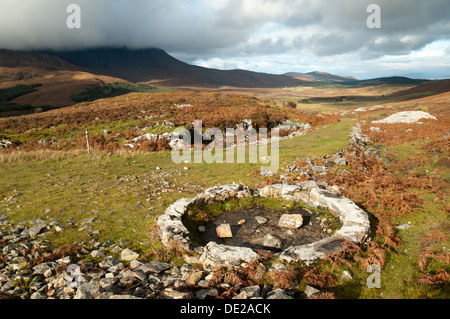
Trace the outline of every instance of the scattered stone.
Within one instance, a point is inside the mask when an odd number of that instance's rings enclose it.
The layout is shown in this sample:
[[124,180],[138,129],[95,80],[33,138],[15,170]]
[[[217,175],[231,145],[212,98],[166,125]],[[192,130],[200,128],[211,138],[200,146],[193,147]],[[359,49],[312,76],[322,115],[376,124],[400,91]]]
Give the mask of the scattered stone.
[[64,230],[64,226],[59,225],[55,225],[55,231],[58,232],[62,232]]
[[271,291],[266,294],[266,299],[292,299],[294,298],[286,294],[284,290],[280,289],[276,289],[276,290]]
[[95,258],[101,258],[105,256],[105,253],[103,251],[99,250],[95,250],[91,252],[91,256]]
[[30,297],[30,299],[46,299],[47,297],[46,295],[38,291],[34,292]]
[[370,130],[373,132],[384,132],[378,127],[370,127]]
[[95,299],[101,296],[102,289],[99,285],[92,283],[86,283],[84,284],[83,284],[78,288],[76,293],[73,299]]
[[340,157],[334,160],[334,161],[337,166],[346,166],[348,164],[348,160],[344,157]]
[[303,219],[302,215],[298,214],[283,214],[280,218],[278,225],[280,227],[291,228],[296,229],[302,226],[303,224]]
[[21,233],[21,237],[25,237],[30,236],[28,237],[33,238],[35,237],[43,231],[48,226],[45,224],[36,224],[30,228],[26,229]]
[[197,271],[197,272],[192,273],[188,280],[187,279],[187,284],[192,286],[196,286],[202,278],[204,274],[205,273],[201,271]]
[[164,290],[160,293],[161,300],[162,299],[192,299],[193,297],[192,293],[190,292],[182,292],[169,288]]
[[139,254],[135,252],[130,250],[131,249],[125,248],[121,253],[121,259],[124,261],[132,261],[138,258],[139,256]]
[[395,227],[398,229],[403,230],[407,230],[412,227],[410,226],[412,225],[407,224],[402,224]]
[[260,216],[255,216],[255,218],[258,224],[263,224],[267,223],[268,219],[264,217]]
[[245,292],[247,294],[248,298],[261,297],[261,289],[259,285],[255,285],[251,286],[248,286],[241,289],[241,292]]
[[358,122],[352,129],[352,133],[351,131],[349,142],[353,144],[354,143],[359,145],[360,146],[365,147],[366,145],[370,140],[370,138],[362,132],[362,129],[360,124]]
[[325,166],[321,166],[313,165],[311,168],[312,171],[314,172],[323,174],[328,172],[328,168]]
[[206,227],[201,225],[200,227],[199,225],[197,229],[200,234],[204,234],[206,231]]
[[218,290],[214,288],[209,288],[211,289],[202,289],[200,290],[195,292],[195,295],[197,299],[200,299],[213,298],[218,296]]
[[352,280],[353,278],[352,274],[349,270],[345,270],[344,272],[343,270],[342,279],[342,280],[346,281],[347,280]]
[[246,299],[257,298],[261,297],[261,290],[259,286],[260,285],[255,285],[251,286],[248,286],[241,289],[239,294],[232,299]]
[[310,298],[320,294],[321,293],[320,290],[317,289],[311,286],[307,285],[306,286],[305,291],[304,291],[307,297]]
[[[33,220],[31,220],[30,223],[35,224],[45,224],[46,222],[46,220],[39,218]],[[51,211],[48,207],[44,212],[44,214],[46,214],[50,212]]]
[[126,295],[113,295],[108,298],[110,299],[116,300],[123,299],[143,299],[136,296]]
[[247,222],[245,221],[247,220],[243,219],[239,221],[238,224],[239,226],[240,224],[240,226],[245,224]]
[[171,266],[169,263],[161,262],[153,262],[147,265],[146,264],[146,269],[150,272],[158,274],[163,272],[171,268]]
[[273,171],[269,170],[265,167],[262,167],[260,171],[260,175],[263,176],[272,176],[274,175]]
[[118,253],[122,251],[123,250],[120,246],[116,246],[109,252],[112,254]]
[[264,238],[262,244],[264,246],[270,248],[276,249],[280,249],[282,248],[282,244],[280,240],[277,238],[269,234],[267,234]]
[[12,144],[12,142],[8,140],[3,139],[5,140],[0,141],[0,148],[7,148],[11,146]]
[[217,237],[220,238],[232,238],[233,236],[231,230],[231,228],[229,224],[222,224],[216,228]]
[[99,263],[99,267],[103,269],[107,269],[111,267],[115,266],[121,263],[121,262],[119,259],[111,257],[107,257]]
[[43,275],[49,270],[51,270],[57,267],[59,265],[56,263],[48,262],[50,263],[42,263],[38,265],[33,268],[33,274],[36,275]]
[[92,217],[92,218],[85,219],[82,224],[83,225],[93,223],[96,219],[96,217]]

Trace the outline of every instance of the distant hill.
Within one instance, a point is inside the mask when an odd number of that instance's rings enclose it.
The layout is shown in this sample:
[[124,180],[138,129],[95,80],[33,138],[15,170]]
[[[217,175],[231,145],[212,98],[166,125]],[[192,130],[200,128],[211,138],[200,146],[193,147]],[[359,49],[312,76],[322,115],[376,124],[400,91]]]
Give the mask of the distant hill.
[[359,81],[355,78],[350,76],[342,76],[334,75],[326,72],[322,72],[314,71],[316,72],[303,73],[293,72],[285,73],[284,75],[288,76],[304,81],[316,82],[335,83],[342,83],[344,82]]
[[[91,73],[86,69],[72,64],[56,56],[46,53],[26,52],[0,49],[0,90],[4,89],[23,88],[31,87],[35,89],[28,91],[26,90],[18,90],[23,93],[12,99],[9,99],[2,104],[18,104],[17,110],[27,109],[32,110],[32,107],[62,107],[75,104],[70,95],[77,95],[92,87],[109,83],[120,82],[126,82],[125,80]],[[26,108],[19,106],[26,106]]]
[[160,49],[144,49],[132,50],[124,48],[99,48],[74,51],[46,51],[45,53],[58,57],[74,65],[87,69],[92,73],[121,78],[133,82],[149,82],[156,85],[177,87],[182,86],[216,87],[229,86],[247,88],[272,88],[302,85],[303,81],[284,75],[278,75],[254,72],[243,70],[219,70],[190,65],[176,59]]
[[414,87],[409,89],[396,92],[390,95],[392,97],[399,98],[402,100],[406,100],[434,95],[450,91],[450,78],[445,80],[434,80],[426,81]]
[[354,81],[350,81],[345,84],[347,84],[351,85],[368,86],[373,86],[386,84],[413,85],[417,85],[428,82],[430,80],[417,79],[413,79],[406,77],[392,76],[394,77],[383,77],[371,79]]
[[340,84],[346,86],[350,86],[361,87],[382,85],[386,84],[395,85],[417,85],[428,82],[430,80],[415,79],[399,76],[387,77],[373,78],[375,79],[359,80],[350,76],[340,76],[334,75],[326,72],[322,72],[314,71],[316,72],[303,73],[293,72],[285,73],[285,75],[307,82],[331,83]]

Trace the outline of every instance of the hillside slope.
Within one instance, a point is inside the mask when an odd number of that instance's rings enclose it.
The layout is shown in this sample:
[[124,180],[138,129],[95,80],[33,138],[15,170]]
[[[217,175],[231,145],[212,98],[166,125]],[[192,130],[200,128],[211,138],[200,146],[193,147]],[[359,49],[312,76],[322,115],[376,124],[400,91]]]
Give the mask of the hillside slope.
[[342,83],[346,82],[359,81],[355,78],[350,76],[341,76],[335,75],[325,72],[320,72],[317,71],[313,72],[304,73],[294,72],[289,72],[284,74],[284,75],[304,81],[318,82],[335,83]]
[[303,81],[286,76],[253,72],[244,70],[223,70],[211,69],[187,64],[174,58],[161,49],[146,49],[132,50],[121,48],[100,48],[75,51],[53,52],[48,52],[75,65],[88,69],[93,73],[117,77],[133,82],[149,82],[158,85],[177,87],[183,86],[214,87],[226,86],[256,88],[271,88],[302,85]]
[[30,67],[48,70],[80,70],[80,68],[60,58],[50,54],[33,52],[13,51],[15,50],[0,49],[0,67],[18,68],[21,67]]

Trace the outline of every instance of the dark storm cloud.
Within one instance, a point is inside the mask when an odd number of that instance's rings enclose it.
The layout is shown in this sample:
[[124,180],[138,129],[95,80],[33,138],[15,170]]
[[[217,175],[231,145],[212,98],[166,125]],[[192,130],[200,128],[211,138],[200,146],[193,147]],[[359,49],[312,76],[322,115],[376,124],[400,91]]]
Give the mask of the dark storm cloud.
[[[14,49],[40,49],[44,48],[69,49],[102,46],[127,46],[131,48],[157,47],[192,60],[196,58],[263,56],[285,53],[323,57],[357,53],[361,59],[371,59],[391,55],[399,55],[420,49],[437,40],[450,39],[450,8],[448,0],[313,0],[194,0],[190,1],[168,0],[1,0],[0,5],[0,47]],[[82,24],[81,29],[67,29],[66,24],[66,6],[71,3],[80,4]],[[370,3],[377,3],[381,8],[382,29],[369,29],[365,23],[369,14],[365,10]]]
[[[96,46],[101,45],[125,45],[131,47],[161,47],[167,50],[201,55],[215,52],[220,49],[244,46],[248,48],[252,35],[268,23],[275,23],[297,32],[305,47],[310,43],[312,52],[321,55],[331,55],[361,49],[369,49],[380,54],[402,52],[419,48],[425,44],[450,34],[450,7],[447,0],[420,1],[416,0],[376,1],[382,9],[382,27],[381,31],[368,29],[365,23],[368,15],[366,11],[367,5],[375,1],[345,0],[332,1],[328,0],[302,1],[283,0],[271,1],[266,0],[192,1],[158,0],[147,1],[141,0],[128,1],[120,0],[39,0],[3,0],[0,4],[0,41],[3,47],[20,48],[58,47],[63,48]],[[67,28],[65,22],[68,15],[65,9],[69,3],[78,3],[82,10],[82,28],[77,30]],[[271,34],[272,42],[282,44],[284,35],[281,28],[279,33]],[[269,39],[261,39],[260,44],[269,43]],[[268,51],[274,51],[272,45],[267,45]],[[292,49],[298,49],[298,45],[292,43]],[[256,44],[259,51],[265,46]]]

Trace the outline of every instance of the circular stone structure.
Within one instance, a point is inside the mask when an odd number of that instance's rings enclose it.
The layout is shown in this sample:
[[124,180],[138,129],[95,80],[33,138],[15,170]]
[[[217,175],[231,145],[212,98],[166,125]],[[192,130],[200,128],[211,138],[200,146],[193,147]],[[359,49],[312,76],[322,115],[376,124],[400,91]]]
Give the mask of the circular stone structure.
[[[174,245],[186,251],[194,251],[195,244],[189,240],[189,232],[182,220],[184,215],[192,205],[213,203],[215,201],[224,201],[231,198],[241,198],[254,196],[280,198],[296,202],[303,202],[312,207],[328,210],[339,218],[342,227],[331,236],[306,245],[290,246],[278,253],[279,259],[288,263],[302,261],[308,264],[318,261],[326,255],[335,253],[341,250],[343,242],[350,241],[359,244],[364,242],[368,237],[370,226],[368,215],[351,200],[342,196],[321,188],[313,181],[308,181],[295,184],[276,184],[253,190],[244,185],[234,184],[212,187],[192,198],[183,198],[176,201],[166,209],[165,213],[158,218],[157,223],[161,240],[164,245],[169,247]],[[224,245],[211,241],[202,248],[200,260],[206,270],[222,266],[230,266],[237,267],[243,262],[248,262],[257,257],[257,252],[248,247],[230,246]]]

